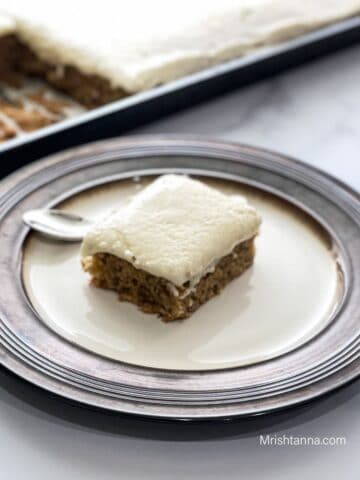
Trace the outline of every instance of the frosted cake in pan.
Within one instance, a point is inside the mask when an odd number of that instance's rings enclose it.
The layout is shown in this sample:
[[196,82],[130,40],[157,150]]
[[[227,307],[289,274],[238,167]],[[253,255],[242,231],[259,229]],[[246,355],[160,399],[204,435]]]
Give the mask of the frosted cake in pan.
[[[297,2],[290,0],[218,0],[170,2],[163,0],[133,0],[125,4],[115,0],[104,0],[100,3],[80,0],[73,5],[66,2],[55,3],[42,0],[18,0],[3,2],[1,10],[5,12],[0,19],[0,81],[6,82],[10,80],[11,86],[21,83],[21,77],[39,78],[87,108],[92,108],[171,81],[214,65],[246,54],[260,48],[292,38],[330,23],[358,14],[360,10],[360,0],[304,0]],[[67,116],[49,109],[53,95],[46,93],[45,99],[38,95],[28,106],[17,131],[29,131],[54,122]],[[15,136],[17,119],[12,115],[13,111],[8,109],[8,116],[16,123],[7,122],[7,128]],[[7,102],[13,103],[12,99],[5,95]],[[31,121],[29,112],[35,112]],[[15,101],[15,107],[19,107],[19,101]]]

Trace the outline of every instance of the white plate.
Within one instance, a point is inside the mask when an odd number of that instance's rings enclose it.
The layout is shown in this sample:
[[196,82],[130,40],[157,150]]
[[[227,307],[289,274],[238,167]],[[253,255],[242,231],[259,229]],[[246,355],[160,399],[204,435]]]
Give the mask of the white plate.
[[[24,260],[24,281],[30,299],[44,322],[64,338],[88,350],[115,360],[152,368],[183,370],[205,370],[241,366],[269,359],[292,350],[311,338],[327,325],[337,304],[340,286],[335,253],[331,249],[325,235],[298,209],[270,195],[266,195],[255,189],[245,188],[232,182],[218,182],[202,179],[225,192],[245,194],[251,204],[257,208],[263,217],[261,232],[256,241],[256,258],[254,266],[227,287],[221,294],[204,305],[187,320],[163,324],[156,316],[142,313],[133,305],[118,301],[115,293],[91,287],[80,265],[79,244],[55,243],[35,234],[29,243]],[[75,196],[63,206],[69,211],[91,218],[101,217],[115,206],[126,202],[148,182],[141,178],[139,182],[123,181],[81,193]]]

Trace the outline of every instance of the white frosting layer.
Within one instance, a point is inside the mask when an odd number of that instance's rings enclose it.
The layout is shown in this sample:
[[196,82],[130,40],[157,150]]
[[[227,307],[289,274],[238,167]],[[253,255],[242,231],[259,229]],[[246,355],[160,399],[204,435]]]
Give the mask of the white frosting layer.
[[56,63],[73,65],[86,74],[97,74],[108,79],[114,87],[121,87],[130,92],[140,91],[244,54],[256,48],[290,38],[324,25],[360,12],[360,0],[183,0],[179,2],[164,0],[133,0],[124,3],[118,0],[104,0],[97,2],[85,0],[54,2],[47,0],[17,0],[9,3],[7,9],[16,16],[18,33],[43,59]]
[[128,205],[117,210],[106,218],[98,221],[84,239],[81,250],[82,257],[98,253],[109,253],[126,260],[138,268],[168,280],[179,287],[188,281],[195,283],[222,257],[230,253],[237,244],[252,237],[257,233],[261,220],[257,212],[247,204],[245,198],[236,195],[227,195],[196,180],[180,175],[164,175],[157,179],[142,191],[138,193]]
[[15,23],[12,19],[7,16],[3,14],[0,14],[0,36],[2,36],[13,33],[15,29]]

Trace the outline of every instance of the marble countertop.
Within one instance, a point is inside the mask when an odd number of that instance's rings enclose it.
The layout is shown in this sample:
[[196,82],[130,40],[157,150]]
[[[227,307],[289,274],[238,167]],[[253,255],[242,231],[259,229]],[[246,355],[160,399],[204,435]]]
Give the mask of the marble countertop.
[[[125,478],[138,479],[196,479],[240,478],[290,480],[307,478],[356,480],[359,474],[360,422],[360,385],[358,381],[331,395],[295,409],[267,416],[226,423],[204,424],[174,424],[143,421],[86,410],[45,394],[0,369],[0,437],[1,471],[5,478],[21,480],[64,479],[108,480]],[[142,128],[132,133],[191,133],[257,145],[285,153],[317,166],[360,189],[360,47],[354,47],[308,65],[177,114]],[[345,437],[347,444],[334,447],[329,446],[267,447],[259,445],[259,436],[265,434],[294,436]]]

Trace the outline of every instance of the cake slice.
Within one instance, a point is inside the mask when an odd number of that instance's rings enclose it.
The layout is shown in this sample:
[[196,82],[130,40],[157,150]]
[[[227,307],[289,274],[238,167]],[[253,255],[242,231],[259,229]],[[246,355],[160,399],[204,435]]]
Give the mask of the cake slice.
[[85,237],[81,249],[83,269],[91,275],[91,281],[94,286],[117,291],[120,300],[136,304],[142,311],[157,314],[166,322],[188,317],[204,303],[217,294],[232,280],[242,274],[253,262],[255,251],[254,242],[261,220],[255,209],[249,206],[243,197],[223,193],[187,176],[170,174],[159,177],[135,196],[129,204],[116,210],[107,217],[97,222]]

